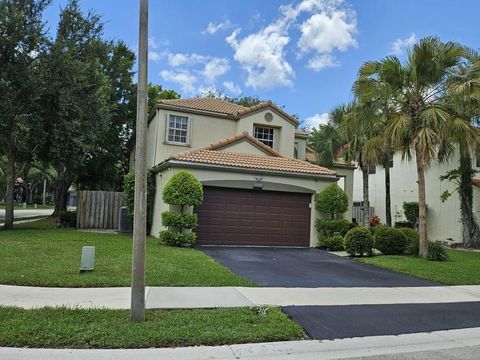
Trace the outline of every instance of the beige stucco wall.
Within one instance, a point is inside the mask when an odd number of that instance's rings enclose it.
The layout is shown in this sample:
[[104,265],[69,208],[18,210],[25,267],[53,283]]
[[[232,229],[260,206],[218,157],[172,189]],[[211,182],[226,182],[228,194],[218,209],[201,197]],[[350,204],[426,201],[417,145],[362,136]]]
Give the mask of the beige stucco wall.
[[251,189],[256,181],[255,176],[263,176],[262,182],[264,190],[308,193],[312,194],[311,213],[310,225],[311,229],[310,234],[310,246],[317,246],[317,237],[315,227],[315,219],[321,215],[316,211],[313,203],[315,194],[321,191],[335,180],[323,179],[314,179],[283,176],[261,175],[255,174],[252,170],[252,173],[227,172],[220,170],[213,170],[172,167],[165,170],[157,174],[156,183],[156,195],[151,233],[152,236],[158,237],[160,232],[163,228],[161,222],[161,212],[168,210],[168,205],[163,202],[162,195],[163,187],[173,174],[181,170],[186,170],[190,172],[200,180],[205,185],[238,188]]
[[[156,117],[149,123],[147,148],[153,154],[156,147],[156,154],[148,157],[148,168],[156,165],[172,155],[181,152],[203,147],[236,134],[235,128],[236,124],[236,120],[220,118],[210,117],[203,115],[180,112],[161,109],[157,109]],[[190,145],[176,145],[166,143],[166,130],[167,116],[170,114],[189,117],[190,125]],[[155,134],[159,135],[154,142]]]
[[[256,125],[274,127],[275,129],[274,149],[284,156],[293,157],[295,125],[288,121],[286,119],[268,108],[263,110],[256,112],[242,118],[237,121],[236,133],[240,133],[246,131],[253,136],[254,126]],[[271,113],[273,118],[269,123],[265,118],[265,114]]]
[[[237,120],[216,117],[161,109],[157,109],[155,117],[149,123],[147,133],[147,167],[152,167],[174,154],[181,152],[206,146],[234,135],[247,131],[250,135],[254,136],[254,125],[272,126],[275,130],[274,149],[283,155],[293,157],[294,139],[295,126],[275,112],[268,109],[256,112]],[[178,145],[166,143],[166,128],[167,118],[169,114],[184,116],[188,116],[190,120],[190,145]],[[271,113],[273,117],[272,121],[268,122],[264,117],[266,113]],[[248,153],[257,150],[245,147]]]
[[[426,173],[427,228],[429,240],[452,241],[461,242],[460,204],[457,193],[453,194],[445,203],[441,201],[440,196],[446,190],[453,191],[455,186],[447,181],[439,181],[440,176],[452,169],[458,167],[458,155],[456,154],[449,163],[445,164],[434,163]],[[394,159],[394,166],[390,169],[391,175],[391,198],[392,222],[405,220],[402,205],[404,201],[418,201],[417,173],[415,161],[402,161],[400,154],[395,154]],[[385,192],[384,171],[383,167],[377,167],[376,174],[369,175],[369,189],[370,203],[383,222],[385,218]],[[354,201],[362,201],[362,179],[361,172],[358,168],[355,172],[354,185]],[[480,198],[479,190],[474,189],[474,211],[478,217],[480,210]]]
[[295,137],[295,143],[297,143],[297,158],[300,160],[305,160],[305,155],[307,143],[307,139],[306,139],[302,137]]

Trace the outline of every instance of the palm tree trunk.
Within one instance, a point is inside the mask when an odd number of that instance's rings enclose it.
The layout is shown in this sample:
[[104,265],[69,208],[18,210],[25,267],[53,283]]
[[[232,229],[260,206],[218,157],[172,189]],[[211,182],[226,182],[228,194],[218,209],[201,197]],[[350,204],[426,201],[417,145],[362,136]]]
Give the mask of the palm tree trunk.
[[385,174],[385,196],[386,216],[386,222],[387,226],[391,227],[392,226],[391,207],[390,184],[390,167],[388,163],[384,166]]
[[365,227],[369,227],[369,176],[368,167],[366,166],[361,166],[363,182],[363,217],[362,222]]
[[468,153],[461,152],[460,157],[460,164],[459,168],[460,172],[460,184],[458,189],[460,201],[462,228],[462,241],[465,247],[470,248],[480,248],[480,228],[476,220],[473,210],[473,191],[472,178],[474,173],[472,167],[472,161]]
[[425,258],[427,257],[428,251],[427,225],[426,220],[426,205],[425,182],[425,165],[418,151],[416,151],[417,180],[418,184],[419,210],[419,232],[420,236],[419,249],[419,256]]
[[6,172],[5,170],[6,178],[6,183],[5,206],[5,221],[3,226],[3,230],[13,230],[14,212],[14,202],[15,180],[15,157],[16,153],[15,148],[15,144],[11,143],[8,150],[7,157]]

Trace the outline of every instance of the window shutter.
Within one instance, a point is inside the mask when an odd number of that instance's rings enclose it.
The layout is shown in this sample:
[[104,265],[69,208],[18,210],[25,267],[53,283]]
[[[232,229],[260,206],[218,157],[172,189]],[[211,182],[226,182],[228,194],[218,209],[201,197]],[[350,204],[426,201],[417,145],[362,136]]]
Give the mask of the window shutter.
[[192,117],[188,117],[188,121],[187,132],[188,135],[187,142],[188,145],[191,145],[192,141],[192,131],[194,118]]
[[169,115],[167,114],[165,114],[165,142],[168,142],[169,123]]

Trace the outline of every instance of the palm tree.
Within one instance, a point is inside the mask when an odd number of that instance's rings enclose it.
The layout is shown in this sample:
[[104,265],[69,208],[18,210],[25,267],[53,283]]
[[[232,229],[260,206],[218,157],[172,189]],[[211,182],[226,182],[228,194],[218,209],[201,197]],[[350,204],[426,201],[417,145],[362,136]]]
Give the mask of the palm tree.
[[396,149],[401,151],[403,159],[411,159],[415,156],[417,174],[419,205],[419,227],[420,237],[419,256],[426,257],[428,250],[427,225],[426,215],[425,174],[432,162],[442,155],[445,159],[450,155],[449,151],[439,152],[441,144],[444,149],[452,149],[449,131],[455,129],[456,139],[462,138],[467,142],[475,142],[478,136],[469,121],[454,116],[446,100],[455,93],[459,96],[466,92],[465,81],[459,74],[467,59],[467,50],[458,43],[451,42],[443,43],[436,37],[428,37],[421,40],[407,52],[407,60],[403,63],[395,56],[390,56],[378,61],[365,63],[360,69],[359,80],[363,82],[365,91],[373,98],[385,92],[392,94],[390,98],[392,113],[386,126],[386,136],[391,138]]
[[361,76],[354,82],[353,91],[356,97],[363,103],[370,107],[371,111],[371,119],[376,134],[372,134],[365,148],[365,156],[369,162],[383,166],[385,177],[385,206],[386,212],[385,214],[387,226],[392,226],[391,206],[390,175],[390,168],[394,153],[395,153],[391,139],[385,135],[385,130],[392,113],[393,113],[391,98],[392,94],[387,87],[383,92],[374,93],[369,90],[369,82],[364,80]]
[[35,161],[32,165],[28,171],[28,178],[34,182],[43,182],[42,200],[42,204],[46,206],[46,188],[48,183],[53,183],[57,178],[57,173],[54,167],[50,164],[45,162],[39,161]]

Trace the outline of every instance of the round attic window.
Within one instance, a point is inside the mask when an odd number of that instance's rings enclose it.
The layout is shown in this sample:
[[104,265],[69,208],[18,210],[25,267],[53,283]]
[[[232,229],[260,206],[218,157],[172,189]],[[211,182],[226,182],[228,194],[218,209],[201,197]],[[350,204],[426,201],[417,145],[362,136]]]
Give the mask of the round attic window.
[[264,119],[268,122],[271,122],[273,120],[273,116],[272,113],[268,112],[264,115]]

